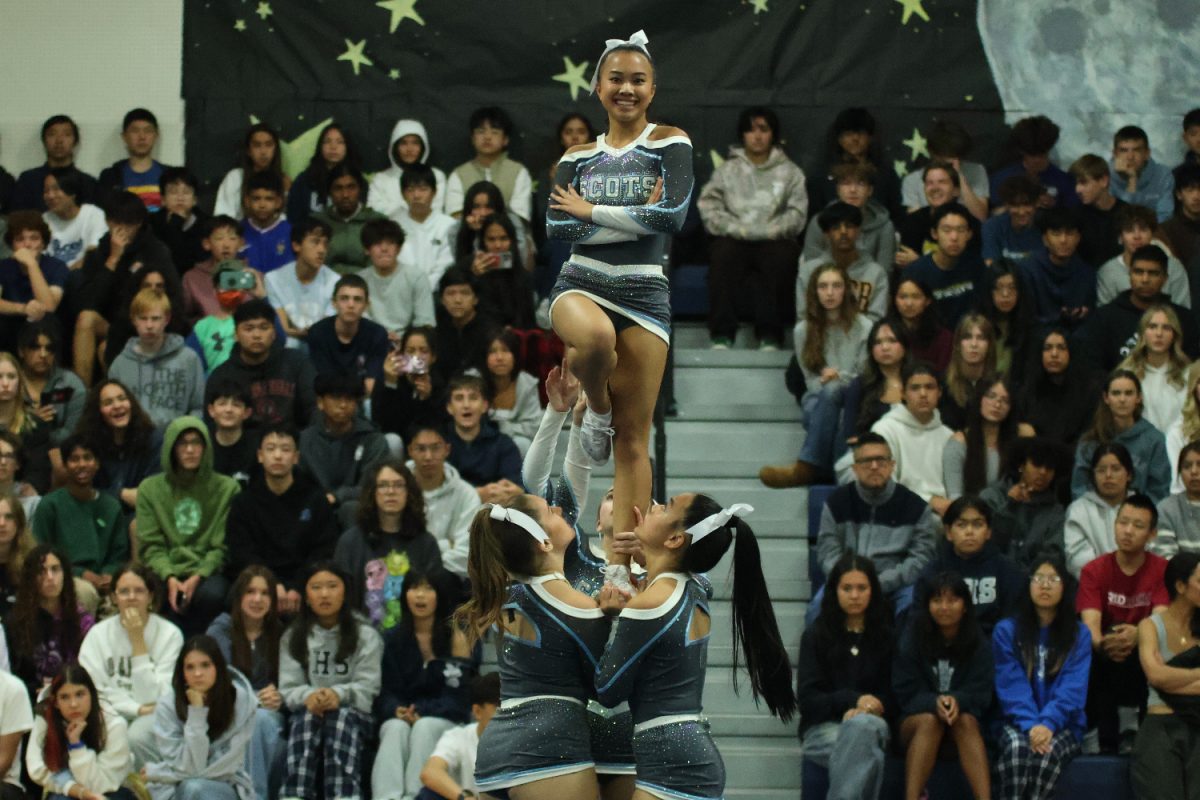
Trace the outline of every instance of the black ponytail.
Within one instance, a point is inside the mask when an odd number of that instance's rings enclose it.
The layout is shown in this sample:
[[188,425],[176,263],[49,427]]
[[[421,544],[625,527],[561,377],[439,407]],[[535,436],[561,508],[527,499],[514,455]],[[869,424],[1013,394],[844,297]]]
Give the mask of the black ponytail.
[[[791,719],[797,707],[791,680],[792,669],[778,626],[762,569],[759,547],[753,531],[745,521],[735,517],[728,523],[687,548],[680,565],[682,569],[691,572],[707,572],[714,568],[732,544],[734,548],[732,608],[733,628],[733,678],[736,692],[740,648],[744,656],[755,700],[764,700],[772,714],[785,722]],[[718,503],[706,495],[695,495],[685,515],[683,525],[685,529],[722,510]]]

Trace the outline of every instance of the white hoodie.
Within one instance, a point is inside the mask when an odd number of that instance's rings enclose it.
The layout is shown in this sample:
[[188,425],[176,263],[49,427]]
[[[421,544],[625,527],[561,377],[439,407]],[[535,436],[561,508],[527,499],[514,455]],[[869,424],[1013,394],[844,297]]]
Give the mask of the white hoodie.
[[183,645],[182,633],[175,625],[156,614],[151,614],[144,633],[148,654],[134,658],[129,637],[121,623],[120,616],[109,617],[93,626],[84,639],[79,654],[79,663],[88,671],[102,699],[129,722],[138,719],[138,709],[143,705],[156,703],[165,692],[171,689],[175,665]]
[[[463,578],[467,578],[467,562],[470,522],[481,505],[477,491],[462,478],[455,467],[447,463],[444,467],[444,481],[438,488],[423,492],[427,530],[438,542],[441,552],[443,567],[448,571]],[[406,463],[409,470],[415,472],[415,463],[410,460]]]
[[68,777],[52,772],[46,764],[44,754],[48,725],[41,713],[36,717],[26,753],[26,765],[33,781],[51,793],[69,796],[73,786],[80,785],[91,791],[107,795],[118,790],[130,772],[132,763],[127,731],[127,724],[120,714],[102,706],[102,717],[105,727],[105,747],[99,754],[87,746],[66,752]]
[[[411,119],[399,119],[394,127],[389,141],[388,156],[392,166],[373,175],[369,183],[368,199],[370,207],[391,218],[398,220],[407,214],[407,206],[401,194],[400,179],[404,168],[397,162],[394,154],[396,143],[403,137],[411,134],[416,135],[421,139],[424,146],[421,158],[421,163],[427,163],[430,151],[429,140],[425,127],[421,122]],[[434,214],[445,212],[446,177],[444,172],[433,167],[436,183],[436,192],[433,203]]]
[[897,404],[872,426],[872,431],[887,439],[895,464],[894,479],[927,501],[934,496],[947,497],[943,476],[943,449],[954,433],[941,422],[939,412],[935,409],[929,422],[922,425],[903,404]]

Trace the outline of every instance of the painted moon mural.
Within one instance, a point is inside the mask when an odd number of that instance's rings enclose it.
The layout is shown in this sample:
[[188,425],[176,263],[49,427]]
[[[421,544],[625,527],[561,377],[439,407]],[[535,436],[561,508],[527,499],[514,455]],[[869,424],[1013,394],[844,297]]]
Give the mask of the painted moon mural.
[[1191,0],[978,0],[977,25],[1009,123],[1031,114],[1047,114],[1063,129],[1056,151],[1064,164],[1088,151],[1109,155],[1113,133],[1124,124],[1138,124],[1148,132],[1156,160],[1171,166],[1179,162],[1182,151],[1180,121],[1183,114],[1200,103],[1196,90],[1200,69],[1200,3]]

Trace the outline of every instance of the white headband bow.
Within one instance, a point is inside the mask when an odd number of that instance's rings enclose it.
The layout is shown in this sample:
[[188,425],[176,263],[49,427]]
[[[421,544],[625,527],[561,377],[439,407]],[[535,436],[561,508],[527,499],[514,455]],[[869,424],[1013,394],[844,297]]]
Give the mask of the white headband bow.
[[495,520],[507,521],[520,527],[530,534],[533,538],[540,542],[549,542],[549,537],[545,530],[530,516],[516,509],[503,507],[492,503],[489,513],[490,517]]
[[648,38],[643,30],[639,30],[627,40],[611,39],[606,40],[605,49],[598,60],[592,76],[590,85],[591,93],[595,93],[598,84],[599,70],[601,65],[609,53],[620,47],[632,47],[642,51],[649,59],[648,44]]
[[743,518],[753,512],[753,507],[744,503],[736,503],[730,507],[713,514],[698,522],[684,531],[692,536],[692,544],[715,531],[727,525],[733,517]]

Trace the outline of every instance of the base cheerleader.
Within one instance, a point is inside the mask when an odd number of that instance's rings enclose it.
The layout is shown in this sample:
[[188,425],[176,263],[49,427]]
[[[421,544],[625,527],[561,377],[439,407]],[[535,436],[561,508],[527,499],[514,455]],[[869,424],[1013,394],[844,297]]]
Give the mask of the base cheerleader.
[[[599,701],[608,706],[628,701],[634,720],[633,746],[636,762],[636,799],[686,800],[717,799],[724,797],[725,769],[701,711],[711,619],[706,584],[695,575],[713,569],[733,544],[733,668],[735,675],[741,648],[755,697],[764,700],[771,713],[786,722],[796,709],[788,657],[780,636],[762,572],[758,544],[750,527],[739,517],[752,509],[742,504],[724,510],[708,496],[684,493],[651,508],[635,530],[645,558],[647,574],[646,587],[620,610],[611,641],[602,656],[595,679]],[[607,591],[600,600],[606,611],[614,611],[620,595]]]

